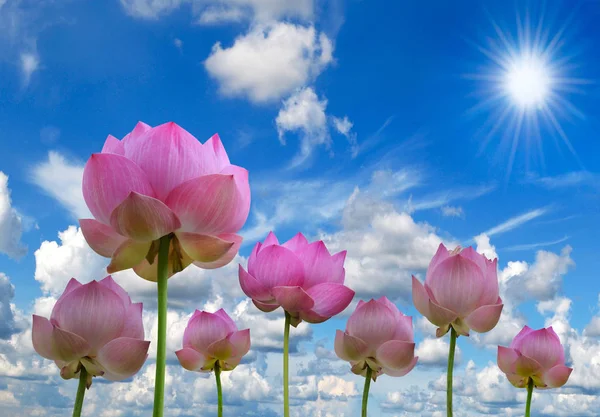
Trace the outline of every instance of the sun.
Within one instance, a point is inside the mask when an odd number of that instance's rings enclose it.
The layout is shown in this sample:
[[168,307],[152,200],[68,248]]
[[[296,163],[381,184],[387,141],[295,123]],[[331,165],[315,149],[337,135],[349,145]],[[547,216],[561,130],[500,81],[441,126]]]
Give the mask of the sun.
[[469,113],[487,113],[487,120],[476,135],[482,135],[480,153],[484,150],[494,137],[501,136],[501,144],[510,149],[506,180],[510,176],[517,149],[524,145],[529,158],[536,153],[540,164],[544,167],[543,142],[552,137],[565,146],[579,163],[577,154],[561,124],[566,120],[583,119],[584,115],[571,100],[574,95],[583,93],[591,81],[576,76],[572,73],[578,66],[573,60],[576,55],[566,48],[567,43],[565,37],[566,25],[554,31],[544,25],[543,13],[535,27],[530,22],[528,13],[523,21],[517,13],[515,31],[504,30],[492,20],[495,36],[488,38],[486,45],[474,45],[486,58],[486,65],[479,71],[465,76],[480,83],[476,92],[480,98],[477,104],[470,109]]
[[537,56],[529,56],[525,55],[520,57],[512,63],[506,74],[505,83],[504,87],[516,105],[525,110],[543,110],[543,107],[547,105],[549,94],[552,90],[552,78],[551,69],[547,63]]

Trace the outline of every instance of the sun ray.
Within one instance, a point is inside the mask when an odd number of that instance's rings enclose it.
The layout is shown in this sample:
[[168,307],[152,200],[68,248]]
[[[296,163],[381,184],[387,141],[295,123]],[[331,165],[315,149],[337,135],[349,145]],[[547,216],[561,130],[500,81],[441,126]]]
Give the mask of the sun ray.
[[488,39],[485,45],[477,44],[473,45],[488,61],[485,69],[472,72],[463,76],[480,84],[478,102],[467,110],[467,115],[491,111],[476,135],[483,135],[478,154],[482,153],[495,136],[501,133],[501,144],[505,143],[509,146],[508,164],[506,172],[506,182],[510,178],[518,151],[521,146],[525,147],[527,171],[530,157],[544,168],[543,142],[547,136],[551,136],[568,149],[577,162],[581,163],[574,146],[569,139],[562,122],[572,122],[585,119],[585,115],[576,105],[571,96],[575,94],[585,94],[587,88],[593,81],[575,76],[581,68],[575,61],[577,54],[570,52],[566,34],[574,15],[573,10],[555,31],[546,22],[547,11],[544,2],[537,18],[533,20],[529,10],[522,15],[517,12],[514,33],[502,27],[490,16],[490,22],[495,36]]

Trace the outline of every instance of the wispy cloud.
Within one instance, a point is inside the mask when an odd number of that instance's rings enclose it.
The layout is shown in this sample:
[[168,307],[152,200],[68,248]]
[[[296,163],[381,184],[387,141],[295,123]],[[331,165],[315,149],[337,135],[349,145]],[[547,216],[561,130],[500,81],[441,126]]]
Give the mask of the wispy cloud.
[[441,208],[442,214],[445,217],[456,217],[463,218],[464,216],[464,210],[459,206],[452,206],[446,205]]
[[536,249],[542,247],[550,246],[558,244],[564,242],[570,238],[569,236],[564,236],[564,237],[556,240],[526,244],[517,245],[505,248],[503,250],[512,251],[524,251]]
[[447,206],[453,201],[462,200],[472,200],[487,194],[496,189],[496,185],[483,185],[479,186],[470,186],[460,187],[427,195],[419,199],[415,199],[411,196],[406,204],[405,209],[408,213],[412,213],[416,211],[432,209]]
[[511,218],[487,230],[483,233],[491,237],[491,236],[506,232],[514,229],[524,224],[549,212],[549,208],[545,207],[532,210],[527,212]]
[[559,175],[534,178],[527,179],[527,182],[541,186],[548,189],[553,189],[566,188],[587,185],[598,187],[600,187],[600,175],[587,171],[575,171]]

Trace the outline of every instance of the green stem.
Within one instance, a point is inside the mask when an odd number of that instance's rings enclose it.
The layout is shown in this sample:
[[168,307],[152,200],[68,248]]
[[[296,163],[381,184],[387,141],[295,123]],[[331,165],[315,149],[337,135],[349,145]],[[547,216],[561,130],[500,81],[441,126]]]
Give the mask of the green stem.
[[86,389],[87,381],[87,375],[88,377],[87,371],[85,367],[81,366],[79,382],[75,403],[72,416],[75,417],[80,417],[81,415],[84,398]]
[[215,364],[214,370],[215,374],[217,390],[218,402],[218,417],[222,417],[223,415],[223,401],[222,390],[220,374],[221,376],[221,371],[218,360]]
[[370,385],[372,377],[372,372],[371,368],[367,366],[365,381],[363,392],[362,405],[362,412],[361,416],[363,417],[367,417],[367,407]]
[[284,401],[284,417],[289,417],[289,340],[290,328],[291,316],[286,310],[285,314],[284,337],[283,365],[283,379]]
[[162,417],[164,409],[165,366],[166,364],[166,340],[167,318],[167,306],[168,290],[167,286],[168,274],[168,260],[170,241],[170,236],[167,235],[160,238],[158,256],[157,272],[158,304],[158,336],[155,383],[154,402],[153,417]]
[[450,344],[448,360],[447,381],[447,417],[453,417],[453,411],[452,407],[453,401],[453,392],[452,394],[453,386],[453,374],[455,351],[457,335],[455,328],[451,327]]
[[529,381],[527,387],[527,399],[526,406],[525,417],[530,417],[531,407],[532,396],[534,387],[534,382],[532,378],[529,378]]

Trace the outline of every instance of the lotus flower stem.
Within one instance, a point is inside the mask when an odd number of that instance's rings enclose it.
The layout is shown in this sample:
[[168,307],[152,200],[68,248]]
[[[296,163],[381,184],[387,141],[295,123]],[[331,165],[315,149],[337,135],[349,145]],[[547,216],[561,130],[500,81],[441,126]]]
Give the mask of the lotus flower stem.
[[289,340],[290,328],[291,316],[286,310],[285,314],[284,337],[283,365],[283,379],[284,401],[284,417],[289,417]]
[[168,235],[160,238],[159,247],[157,271],[158,303],[158,337],[157,350],[154,403],[153,417],[163,417],[164,401],[165,372],[166,358],[166,336],[167,306],[168,290],[167,286],[168,274],[168,260],[170,241],[171,237]]
[[81,366],[79,383],[74,407],[72,417],[80,417],[81,415],[84,398],[86,389],[87,381],[88,374],[85,367]]
[[367,406],[370,386],[372,374],[372,371],[370,367],[367,367],[366,372],[365,379],[365,383],[363,392],[362,405],[362,411],[361,416],[363,417],[367,417]]
[[221,376],[221,371],[218,360],[215,364],[214,370],[216,382],[217,389],[218,403],[218,417],[222,417],[223,415],[223,399],[222,392],[221,379],[220,374]]
[[455,352],[457,333],[453,326],[452,328],[451,326],[450,344],[448,361],[447,382],[447,417],[452,417],[453,415],[452,402],[453,404],[453,373]]
[[529,381],[527,387],[527,399],[526,404],[525,417],[530,417],[531,405],[533,391],[534,387],[534,383],[532,378],[529,378]]

